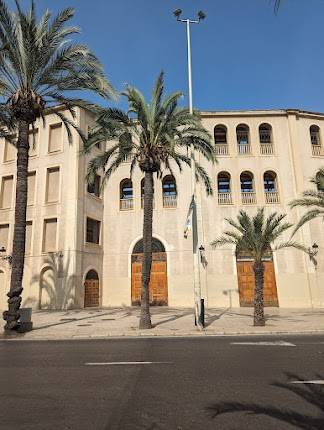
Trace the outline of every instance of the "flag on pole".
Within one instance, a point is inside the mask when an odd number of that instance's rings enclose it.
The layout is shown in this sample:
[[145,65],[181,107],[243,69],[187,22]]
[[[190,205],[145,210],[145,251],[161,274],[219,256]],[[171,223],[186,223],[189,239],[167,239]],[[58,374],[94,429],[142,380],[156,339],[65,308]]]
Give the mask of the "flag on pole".
[[190,231],[192,231],[193,218],[194,200],[194,196],[192,196],[191,202],[189,207],[185,224],[184,233],[184,238],[187,238]]

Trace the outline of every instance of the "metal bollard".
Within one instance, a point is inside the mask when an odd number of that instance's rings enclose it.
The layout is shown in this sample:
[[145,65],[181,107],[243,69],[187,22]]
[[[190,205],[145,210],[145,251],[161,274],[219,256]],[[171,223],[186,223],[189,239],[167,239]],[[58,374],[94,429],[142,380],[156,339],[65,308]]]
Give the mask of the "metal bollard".
[[204,299],[201,299],[201,308],[200,319],[203,329],[205,326],[205,312]]

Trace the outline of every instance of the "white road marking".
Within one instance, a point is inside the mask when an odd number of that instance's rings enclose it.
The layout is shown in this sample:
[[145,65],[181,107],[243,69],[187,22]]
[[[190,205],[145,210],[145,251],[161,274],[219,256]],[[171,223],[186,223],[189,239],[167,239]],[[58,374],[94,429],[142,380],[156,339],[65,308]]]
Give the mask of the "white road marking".
[[260,341],[258,342],[232,342],[231,345],[242,345],[261,346],[278,346],[295,347],[296,345],[292,343],[283,341],[272,341],[274,342],[268,341]]
[[289,383],[296,384],[309,384],[324,385],[324,380],[311,380],[309,381],[292,381]]
[[173,364],[170,362],[160,362],[142,361],[136,361],[132,362],[89,362],[84,364],[87,366],[99,366],[118,365],[141,365],[160,364]]

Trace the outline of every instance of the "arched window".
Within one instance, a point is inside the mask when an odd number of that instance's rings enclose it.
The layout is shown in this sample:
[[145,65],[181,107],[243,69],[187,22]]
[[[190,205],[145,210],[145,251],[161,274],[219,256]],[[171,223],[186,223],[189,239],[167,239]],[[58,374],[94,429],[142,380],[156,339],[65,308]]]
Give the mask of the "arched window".
[[271,171],[268,171],[264,173],[264,185],[265,199],[267,204],[272,204],[279,203],[279,196],[277,184],[277,176],[275,172]]
[[247,154],[251,153],[251,149],[249,139],[249,128],[246,124],[241,124],[237,126],[236,130],[238,149],[238,153],[241,154]]
[[220,172],[217,177],[218,202],[220,204],[232,204],[231,189],[231,177],[229,173],[227,172]]
[[87,274],[85,280],[99,280],[99,278],[98,273],[94,270],[89,270]]
[[310,128],[310,136],[312,148],[312,153],[314,156],[318,156],[321,155],[321,147],[320,132],[320,128],[316,125],[312,125]]
[[131,180],[129,179],[125,179],[121,181],[120,186],[120,210],[128,210],[133,209],[133,185]]
[[243,204],[252,204],[256,203],[256,197],[254,189],[254,178],[252,173],[246,171],[241,173],[240,178],[241,193],[242,201]]
[[[144,206],[144,186],[145,178],[142,178],[141,183],[141,207],[143,210]],[[154,184],[153,186],[153,209],[154,207]]]
[[175,208],[177,205],[177,190],[175,178],[172,175],[168,175],[163,178],[162,185],[163,203],[163,207],[168,208]]
[[[152,252],[155,253],[160,253],[165,252],[165,248],[161,241],[153,237],[152,240]],[[133,249],[132,254],[141,254],[144,252],[143,249],[143,239],[140,239],[135,245]]]
[[276,175],[275,173],[271,171],[268,171],[264,173],[264,188],[265,192],[275,192],[276,190]]
[[214,128],[214,137],[216,150],[216,154],[219,155],[228,155],[227,134],[227,129],[224,125],[219,125]]
[[272,144],[272,128],[270,124],[264,123],[259,126],[259,138],[261,146],[262,148],[262,145]]

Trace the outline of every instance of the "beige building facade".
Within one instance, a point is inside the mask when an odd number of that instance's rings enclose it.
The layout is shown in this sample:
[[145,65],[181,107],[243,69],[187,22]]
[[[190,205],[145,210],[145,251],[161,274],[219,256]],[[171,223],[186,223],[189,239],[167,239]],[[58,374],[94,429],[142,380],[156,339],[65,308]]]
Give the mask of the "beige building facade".
[[[142,173],[137,169],[130,180],[130,164],[128,159],[108,182],[103,195],[99,193],[100,175],[92,187],[87,186],[85,180],[86,169],[89,158],[104,148],[94,148],[93,155],[81,155],[82,144],[77,134],[73,132],[73,143],[69,145],[66,131],[54,112],[49,112],[46,118],[46,125],[38,124],[30,136],[31,147],[30,152],[26,260],[24,280],[23,306],[46,309],[81,308],[85,306],[129,306],[138,302],[140,279],[143,211],[142,206]],[[203,123],[215,140],[218,161],[216,165],[204,165],[212,180],[214,195],[207,197],[202,187],[199,191],[202,221],[200,278],[203,298],[207,307],[235,307],[251,305],[251,265],[248,256],[236,256],[235,249],[227,248],[213,250],[209,243],[221,234],[226,226],[225,218],[235,217],[241,208],[253,214],[258,207],[266,207],[267,214],[274,211],[288,214],[287,219],[295,224],[303,212],[299,209],[290,210],[288,204],[305,190],[314,187],[308,181],[324,164],[324,114],[290,110],[251,111],[201,112]],[[184,227],[191,198],[190,171],[185,168],[181,174],[175,167],[172,177],[167,171],[161,181],[155,178],[153,226],[154,243],[153,282],[151,299],[153,303],[181,307],[193,307],[193,267],[191,234],[184,238]],[[266,283],[268,304],[283,307],[307,308],[324,306],[324,252],[323,225],[321,220],[314,220],[297,233],[296,238],[308,246],[318,245],[318,263],[316,268],[307,255],[292,249],[283,250],[268,258]],[[0,144],[0,248],[5,247],[7,256],[11,253],[14,219],[15,175],[15,150],[4,138]],[[10,266],[8,260],[0,259],[0,309],[5,309],[10,277]],[[85,133],[94,120],[84,111],[78,111],[76,122]]]

